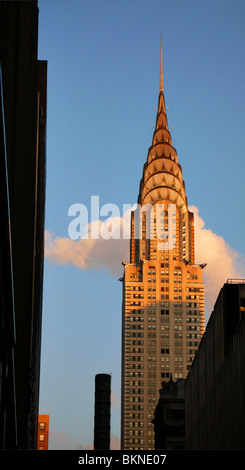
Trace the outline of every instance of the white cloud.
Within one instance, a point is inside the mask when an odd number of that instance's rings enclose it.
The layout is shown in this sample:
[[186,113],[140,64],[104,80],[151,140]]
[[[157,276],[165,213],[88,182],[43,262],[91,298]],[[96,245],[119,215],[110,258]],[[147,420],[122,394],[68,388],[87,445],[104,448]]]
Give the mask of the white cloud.
[[224,238],[214,233],[212,230],[205,228],[205,222],[199,215],[199,210],[194,206],[188,207],[195,215],[195,245],[196,263],[207,263],[207,265],[204,269],[203,274],[204,277],[205,293],[206,317],[208,318],[211,313],[220,290],[228,278],[240,278],[245,277],[245,262],[244,255],[239,253],[231,247],[224,239]]
[[[83,238],[77,240],[73,240],[68,237],[57,237],[46,230],[45,247],[45,256],[49,261],[63,265],[73,265],[80,269],[89,270],[91,269],[100,270],[106,269],[111,276],[116,277],[122,274],[121,261],[129,261],[129,254],[130,246],[129,242],[130,220],[130,211],[128,211],[124,218],[116,217],[112,217],[103,222],[99,220],[101,237],[99,239]],[[208,263],[203,272],[205,287],[205,294],[206,316],[210,315],[220,289],[228,278],[238,278],[245,277],[245,270],[244,255],[240,254],[232,248],[229,245],[221,236],[215,234],[212,230],[205,228],[205,222],[199,215],[199,211],[194,205],[188,208],[195,213],[195,225],[196,263]],[[120,228],[121,238],[117,239],[113,238],[113,234],[118,232],[118,227]],[[103,239],[103,234],[109,234],[111,229],[112,238],[108,239]],[[127,239],[122,238],[122,229],[126,233]],[[91,234],[92,226],[90,223],[89,230]]]
[[[63,265],[71,264],[78,268],[86,270],[93,269],[99,270],[106,269],[111,276],[115,277],[121,274],[122,270],[121,261],[129,261],[129,227],[128,214],[124,218],[112,217],[104,222],[99,221],[100,229],[100,237],[96,239],[89,238],[90,234],[93,229],[93,225],[98,223],[94,222],[88,226],[88,238],[81,238],[77,240],[73,240],[68,237],[57,237],[48,231],[45,232],[45,257],[50,261]],[[113,238],[116,231],[118,233],[118,226],[122,236],[123,229],[127,238]],[[111,238],[107,239],[104,237],[108,235],[111,229]]]

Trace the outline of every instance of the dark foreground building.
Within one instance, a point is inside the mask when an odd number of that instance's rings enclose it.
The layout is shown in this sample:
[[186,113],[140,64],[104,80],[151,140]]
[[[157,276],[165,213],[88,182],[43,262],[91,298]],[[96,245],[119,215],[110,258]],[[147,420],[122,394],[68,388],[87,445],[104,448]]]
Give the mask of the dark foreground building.
[[159,450],[163,449],[168,450],[185,449],[185,399],[184,395],[185,381],[184,379],[178,379],[174,382],[172,378],[167,382],[162,382],[162,387],[159,392],[160,394],[159,400],[155,411],[153,420],[155,437],[155,449]]
[[245,281],[228,280],[220,292],[209,320],[197,354],[192,365],[190,372],[186,380],[185,394],[186,410],[186,449],[245,449]]
[[0,449],[35,449],[37,440],[41,333],[44,244],[45,174],[46,95],[47,62],[37,60],[38,30],[38,6],[36,1],[0,1],[0,66],[1,70],[0,145],[0,320]]
[[110,417],[111,395],[111,376],[108,374],[102,374],[104,373],[95,375],[95,395],[94,418],[94,450],[110,450]]

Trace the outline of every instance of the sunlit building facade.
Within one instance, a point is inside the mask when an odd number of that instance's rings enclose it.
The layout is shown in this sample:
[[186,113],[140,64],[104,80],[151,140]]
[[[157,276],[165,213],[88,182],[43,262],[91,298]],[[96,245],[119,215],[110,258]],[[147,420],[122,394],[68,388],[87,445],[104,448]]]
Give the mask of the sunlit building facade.
[[37,441],[37,450],[48,450],[49,446],[49,415],[39,415],[38,418],[38,422]]
[[154,450],[154,431],[152,421],[163,381],[173,380],[186,378],[204,331],[204,302],[203,265],[195,265],[194,214],[189,211],[182,171],[175,148],[173,147],[167,119],[163,86],[162,57],[162,44],[161,47],[160,74],[160,87],[155,129],[144,167],[138,195],[138,209],[132,213],[131,224],[130,263],[124,263],[122,315],[122,397],[121,432],[122,450]]

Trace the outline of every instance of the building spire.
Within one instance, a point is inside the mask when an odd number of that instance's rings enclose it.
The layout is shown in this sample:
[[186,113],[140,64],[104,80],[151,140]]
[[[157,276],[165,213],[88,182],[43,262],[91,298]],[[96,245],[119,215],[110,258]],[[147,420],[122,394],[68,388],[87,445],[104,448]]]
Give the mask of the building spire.
[[160,92],[163,92],[163,68],[162,51],[162,33],[161,35],[160,52]]

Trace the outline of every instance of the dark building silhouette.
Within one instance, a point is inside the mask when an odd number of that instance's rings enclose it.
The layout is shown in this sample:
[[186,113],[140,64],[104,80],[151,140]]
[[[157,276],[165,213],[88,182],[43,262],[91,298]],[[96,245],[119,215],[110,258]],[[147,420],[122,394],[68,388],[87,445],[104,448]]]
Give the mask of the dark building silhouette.
[[178,379],[173,382],[172,378],[167,382],[162,382],[162,387],[159,391],[160,395],[154,415],[153,424],[154,424],[155,442],[155,450],[165,449],[163,450],[185,449],[185,402],[184,393],[185,379]]
[[94,450],[110,450],[110,418],[111,384],[111,376],[108,374],[97,374],[95,377],[95,397],[94,420]]
[[47,67],[46,61],[37,61],[38,31],[38,7],[37,1],[0,1],[0,64],[1,72],[0,175],[0,359],[0,449],[35,449],[37,440],[41,334],[44,244],[45,180],[46,93]]
[[222,287],[209,320],[203,337],[189,374],[186,380],[185,394],[186,410],[186,449],[245,449],[245,281],[228,280],[226,284]]

